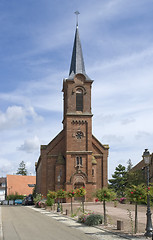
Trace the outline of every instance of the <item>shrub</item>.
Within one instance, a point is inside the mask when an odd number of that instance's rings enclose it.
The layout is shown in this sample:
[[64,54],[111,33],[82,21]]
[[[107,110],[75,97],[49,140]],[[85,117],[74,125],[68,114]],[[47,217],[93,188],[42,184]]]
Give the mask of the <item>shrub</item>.
[[41,202],[42,196],[41,194],[36,194],[36,197],[34,199],[34,203],[37,204],[40,200]]
[[46,204],[47,206],[51,206],[51,208],[54,204],[55,200],[51,198],[47,197]]
[[80,223],[85,223],[85,222],[87,218],[88,214],[81,214],[83,215],[79,216],[78,221]]
[[119,201],[121,204],[125,204],[126,203],[126,199],[127,198],[123,197],[119,199]]
[[92,226],[102,224],[103,218],[103,216],[99,214],[95,214],[93,213],[91,214],[84,214],[79,217],[78,220],[79,223],[83,223],[89,226]]
[[13,194],[11,194],[7,196],[7,200],[11,200],[22,199],[20,200],[24,199],[24,195],[20,195],[17,193]]
[[88,216],[85,222],[86,225],[91,226],[102,224],[103,217],[101,216],[103,215],[96,214],[92,214]]

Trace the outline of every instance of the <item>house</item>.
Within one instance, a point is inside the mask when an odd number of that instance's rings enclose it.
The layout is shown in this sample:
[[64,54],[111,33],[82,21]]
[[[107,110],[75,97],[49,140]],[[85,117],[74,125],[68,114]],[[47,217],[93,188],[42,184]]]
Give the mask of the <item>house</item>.
[[[147,170],[144,160],[142,160],[134,166],[131,170],[131,172],[134,172],[139,171],[139,173],[142,173],[142,177],[145,179],[147,179]],[[149,166],[149,182],[152,183],[153,183],[153,152],[151,155],[151,158]]]
[[0,200],[5,200],[6,194],[6,178],[5,177],[1,177],[0,180]]
[[[7,175],[7,196],[12,194],[16,194],[16,193],[20,195],[28,195],[33,193],[34,186],[36,183],[36,176],[30,176],[14,175]],[[29,185],[32,185],[32,187],[29,187]]]

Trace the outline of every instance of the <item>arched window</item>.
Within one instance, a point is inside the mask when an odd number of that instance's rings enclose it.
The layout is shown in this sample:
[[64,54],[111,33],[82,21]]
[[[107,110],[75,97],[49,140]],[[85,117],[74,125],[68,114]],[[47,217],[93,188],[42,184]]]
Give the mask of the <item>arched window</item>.
[[83,113],[83,93],[82,88],[81,90],[80,88],[76,90],[76,111],[82,111]]

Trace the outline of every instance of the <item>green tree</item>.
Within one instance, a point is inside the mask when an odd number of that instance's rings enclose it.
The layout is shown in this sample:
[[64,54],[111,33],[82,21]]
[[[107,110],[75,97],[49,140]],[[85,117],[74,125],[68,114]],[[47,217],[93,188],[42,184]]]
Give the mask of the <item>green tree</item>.
[[127,172],[129,172],[132,168],[133,165],[131,159],[129,159],[127,163],[128,164],[127,167]]
[[127,172],[125,166],[124,166],[120,164],[115,168],[115,171],[113,175],[112,174],[112,179],[109,180],[109,187],[114,190],[115,193],[116,191],[117,196],[120,197],[124,197],[124,194],[127,183]]
[[16,174],[19,175],[27,175],[27,171],[24,161],[22,161],[19,165],[19,167]]
[[68,198],[70,198],[71,200],[71,216],[73,213],[73,207],[72,203],[72,198],[75,197],[75,190],[73,189],[71,190],[70,190],[66,193]]
[[127,173],[127,187],[129,188],[133,185],[137,186],[141,184],[145,184],[145,178],[143,173],[141,169],[140,170],[132,171],[132,170],[128,172]]
[[82,206],[83,212],[84,214],[84,203],[86,192],[85,188],[83,187],[80,188],[75,190],[75,196],[80,198],[82,202]]
[[49,190],[47,195],[47,199],[48,201],[51,205],[50,205],[52,209],[52,204],[54,205],[54,211],[55,209],[55,200],[57,197],[57,193],[55,191],[51,191]]
[[61,212],[63,212],[62,200],[66,197],[66,191],[62,189],[59,189],[57,192],[57,198],[60,199],[61,205]]
[[111,189],[106,188],[102,188],[102,189],[97,190],[95,195],[100,202],[103,202],[103,206],[104,218],[104,225],[107,225],[106,208],[106,203],[107,201],[111,201],[111,200],[115,199],[116,195]]
[[140,184],[142,185],[134,186],[134,185],[126,191],[126,195],[129,200],[130,201],[135,203],[135,233],[137,233],[138,220],[137,213],[137,209],[138,203],[142,202],[143,201],[144,203],[146,196],[146,191],[144,185]]

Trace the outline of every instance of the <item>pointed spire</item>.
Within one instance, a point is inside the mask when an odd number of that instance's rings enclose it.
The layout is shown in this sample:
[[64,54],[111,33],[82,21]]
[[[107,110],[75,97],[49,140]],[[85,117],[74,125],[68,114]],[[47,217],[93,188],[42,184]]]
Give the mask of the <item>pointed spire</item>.
[[82,51],[81,44],[79,36],[78,26],[77,24],[75,35],[74,43],[73,47],[73,51],[71,61],[71,63],[69,75],[71,75],[71,73],[75,73],[73,74],[79,73],[83,73],[83,74],[85,73],[85,69],[83,57]]
[[77,10],[75,13],[77,18],[76,19],[76,29],[74,42],[72,55],[70,68],[69,77],[70,78],[74,76],[74,74],[80,73],[84,74],[89,80],[89,76],[88,78],[85,71],[85,68],[83,56],[81,44],[79,35],[78,24],[78,16],[79,12]]

